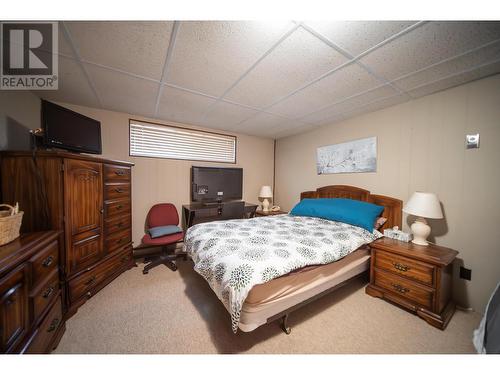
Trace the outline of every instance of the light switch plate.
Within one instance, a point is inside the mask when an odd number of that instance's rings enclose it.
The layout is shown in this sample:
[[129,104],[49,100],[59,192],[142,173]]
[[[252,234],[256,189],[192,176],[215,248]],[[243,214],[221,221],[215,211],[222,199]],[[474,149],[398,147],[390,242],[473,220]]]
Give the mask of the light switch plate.
[[466,148],[468,149],[475,148],[479,148],[479,141],[480,137],[478,132],[477,134],[470,134],[466,135]]

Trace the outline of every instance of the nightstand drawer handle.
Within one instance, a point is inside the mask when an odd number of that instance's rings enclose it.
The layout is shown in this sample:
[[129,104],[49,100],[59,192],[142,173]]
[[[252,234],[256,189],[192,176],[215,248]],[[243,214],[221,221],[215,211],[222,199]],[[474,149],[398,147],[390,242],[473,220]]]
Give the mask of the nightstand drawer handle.
[[393,264],[394,268],[400,271],[405,272],[406,272],[411,269],[409,266],[399,263],[394,263],[393,261]]
[[391,283],[391,284],[396,291],[403,294],[406,293],[410,291],[409,289],[402,286],[402,285]]

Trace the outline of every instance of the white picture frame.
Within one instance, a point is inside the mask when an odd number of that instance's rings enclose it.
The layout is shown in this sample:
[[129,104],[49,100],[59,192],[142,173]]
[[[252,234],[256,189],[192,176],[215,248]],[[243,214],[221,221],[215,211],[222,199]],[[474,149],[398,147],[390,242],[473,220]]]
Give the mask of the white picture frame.
[[377,168],[377,137],[370,137],[351,141],[317,148],[317,171],[318,175],[326,174],[349,173],[359,173],[376,172]]

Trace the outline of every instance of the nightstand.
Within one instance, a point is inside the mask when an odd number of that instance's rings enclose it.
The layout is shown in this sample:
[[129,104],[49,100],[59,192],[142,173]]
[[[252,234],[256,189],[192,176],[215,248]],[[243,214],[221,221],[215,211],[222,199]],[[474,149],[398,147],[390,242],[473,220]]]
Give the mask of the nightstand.
[[371,253],[370,284],[366,288],[366,293],[374,297],[378,297],[394,303],[415,313],[432,325],[443,330],[445,329],[455,310],[455,306],[451,298],[452,270],[452,263],[459,252],[452,249],[431,244],[427,246],[422,246],[391,239],[385,237],[370,243]]
[[289,212],[279,210],[277,211],[268,211],[256,210],[255,212],[255,216],[270,216],[283,214],[287,214]]

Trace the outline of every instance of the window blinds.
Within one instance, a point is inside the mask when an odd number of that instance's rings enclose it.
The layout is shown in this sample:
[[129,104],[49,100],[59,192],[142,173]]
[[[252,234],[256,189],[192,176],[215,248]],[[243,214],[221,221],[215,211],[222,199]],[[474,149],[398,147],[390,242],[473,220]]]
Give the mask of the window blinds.
[[132,120],[130,122],[130,156],[139,156],[204,161],[236,163],[236,137],[232,136],[201,131],[166,125],[159,125]]

